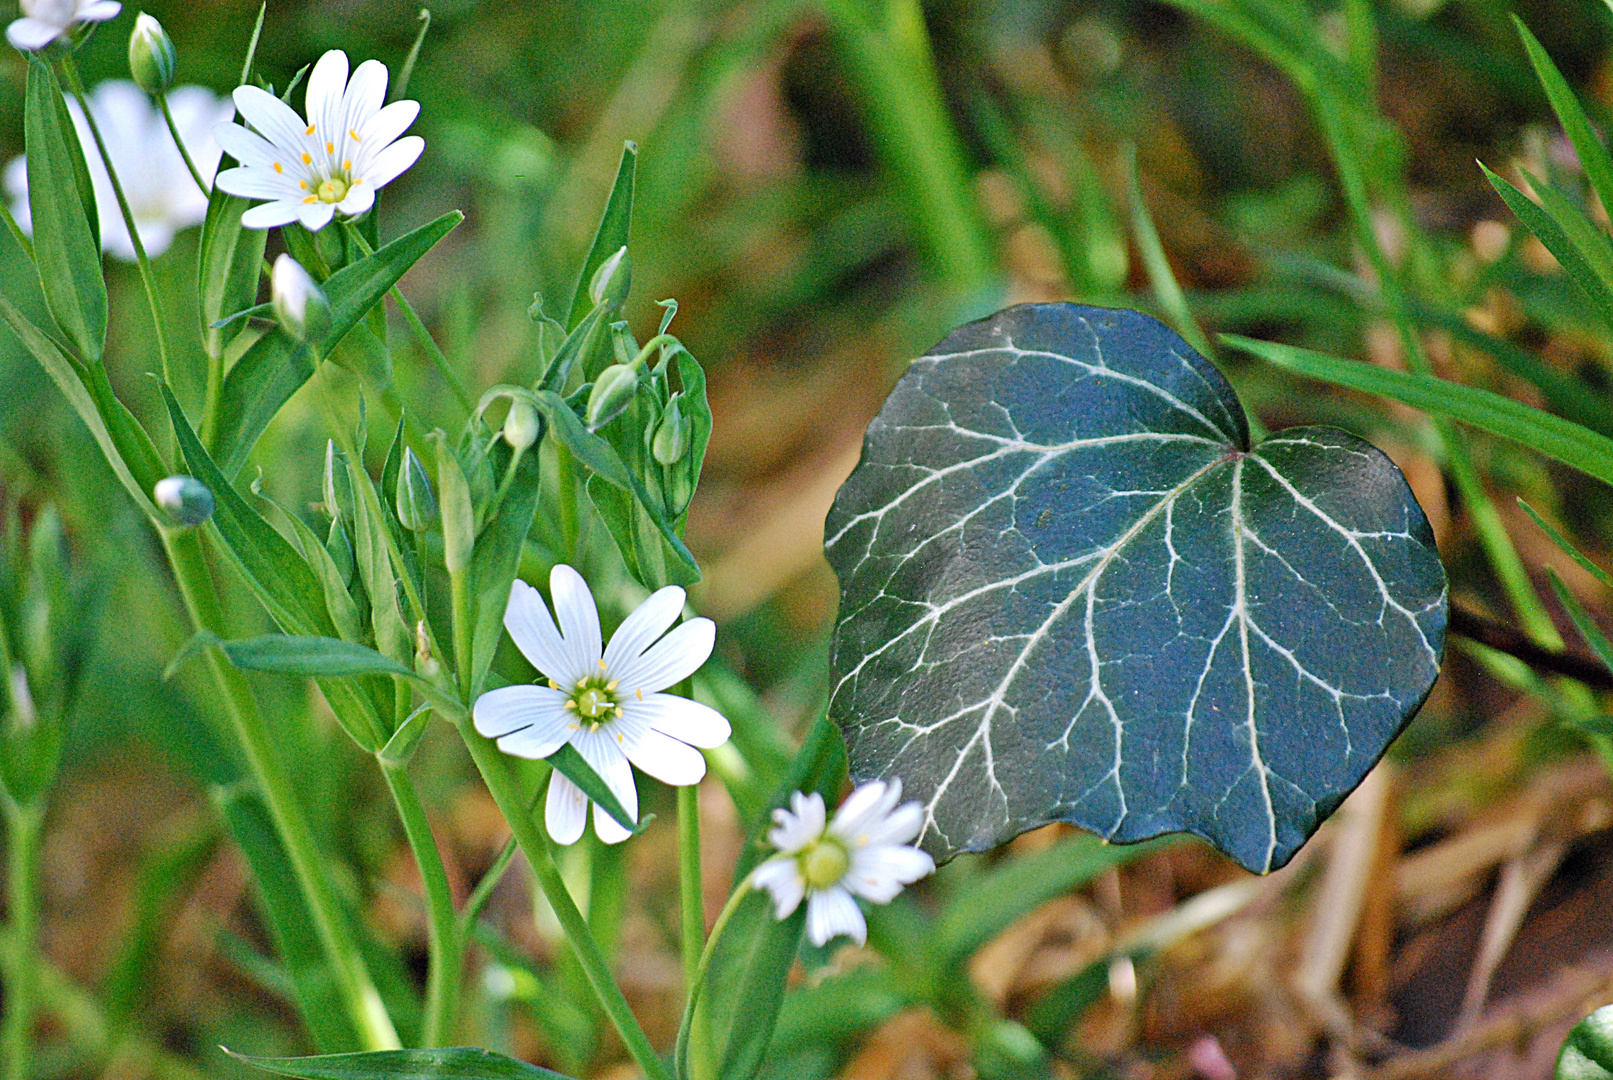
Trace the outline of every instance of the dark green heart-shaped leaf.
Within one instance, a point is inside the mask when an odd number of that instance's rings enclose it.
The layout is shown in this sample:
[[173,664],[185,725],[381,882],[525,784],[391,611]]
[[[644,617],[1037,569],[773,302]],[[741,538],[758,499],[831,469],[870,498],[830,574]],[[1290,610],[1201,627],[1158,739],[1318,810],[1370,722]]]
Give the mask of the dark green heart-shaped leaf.
[[1370,444],[1333,428],[1291,428],[1250,450],[1244,412],[1223,376],[1161,323],[1133,312],[1052,303],[1020,306],[960,328],[910,368],[868,430],[862,461],[840,492],[826,525],[827,549],[842,586],[831,711],[846,733],[855,778],[898,777],[925,808],[923,845],[938,856],[989,848],[1048,821],[1073,821],[1119,843],[1185,830],[1201,835],[1256,872],[1281,867],[1365,774],[1419,706],[1437,676],[1446,619],[1446,581],[1428,524],[1397,468]]

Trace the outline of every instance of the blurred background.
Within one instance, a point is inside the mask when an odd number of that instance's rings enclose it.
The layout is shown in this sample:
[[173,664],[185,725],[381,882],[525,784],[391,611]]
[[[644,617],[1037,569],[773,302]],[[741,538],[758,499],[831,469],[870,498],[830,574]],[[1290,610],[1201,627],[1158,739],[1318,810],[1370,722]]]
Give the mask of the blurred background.
[[[1291,74],[1190,8],[1138,0],[939,0],[927,4],[720,0],[442,0],[412,76],[426,154],[381,200],[385,238],[458,207],[468,218],[402,284],[471,388],[536,377],[534,298],[563,311],[626,139],[640,145],[630,317],[641,340],[652,334],[665,296],[680,301],[674,328],[709,372],[715,428],[688,536],[707,573],[693,600],[720,623],[724,670],[767,711],[787,747],[822,706],[837,583],[820,553],[824,512],[859,455],[861,432],[906,364],[958,323],[1017,301],[1068,299],[1154,310],[1174,279],[1198,325],[1401,366],[1395,330],[1377,314],[1326,145]],[[1053,1035],[1055,1073],[1115,1077],[1546,1076],[1562,1034],[1613,973],[1613,790],[1545,682],[1457,638],[1434,696],[1366,788],[1290,869],[1257,884],[1200,844],[1179,844],[1041,907],[975,954],[970,977],[991,1007],[1034,1028],[1033,1006],[1083,973],[1104,976]],[[74,562],[93,584],[77,615],[96,630],[44,845],[44,943],[78,1024],[47,1018],[42,1076],[243,1075],[213,1048],[295,1053],[308,1049],[257,915],[251,879],[216,822],[229,753],[213,735],[209,685],[193,670],[163,682],[162,669],[189,634],[158,548],[60,394],[10,336],[0,334],[0,487],[29,520],[48,501],[60,511]],[[1356,118],[1376,135],[1380,241],[1392,258],[1411,260],[1436,371],[1543,405],[1550,394],[1518,374],[1517,353],[1567,380],[1613,423],[1613,342],[1546,251],[1519,228],[1474,161],[1521,181],[1520,166],[1584,191],[1509,18],[1524,19],[1601,122],[1613,107],[1613,14],[1600,0],[1375,0],[1374,94]],[[403,982],[425,968],[419,885],[375,775],[340,736],[311,686],[262,678],[303,787],[376,937],[401,949]],[[1514,621],[1420,414],[1308,384],[1223,349],[1213,355],[1266,428],[1331,422],[1374,440],[1402,465],[1434,525],[1459,607],[1509,627]],[[468,1032],[482,1044],[586,1075],[627,1075],[620,1051],[592,1020],[556,1020],[541,979],[557,963],[553,930],[514,874],[491,909],[504,934],[475,960]],[[1537,586],[1549,564],[1599,617],[1609,598],[1514,507],[1520,494],[1595,555],[1613,547],[1613,498],[1518,447],[1474,436],[1473,456]],[[664,820],[632,848],[616,960],[653,1039],[669,1040],[679,1004],[673,828]],[[895,1008],[849,1016],[779,1076],[968,1076],[980,1057],[966,1032],[929,1010]],[[269,7],[256,70],[277,88],[331,47],[399,68],[420,26],[418,6],[398,0],[278,0]],[[505,842],[504,826],[453,738],[434,734],[416,766],[458,889],[471,886]],[[179,82],[229,91],[258,11],[252,0],[150,3],[180,50]],[[142,417],[158,417],[155,352],[134,266],[110,261],[113,382]],[[266,490],[290,507],[318,500],[324,435],[315,408],[297,397],[257,448]],[[463,415],[405,331],[393,327],[396,394],[425,424],[456,428]],[[192,373],[204,370],[194,331],[195,228],[155,261]],[[721,905],[740,828],[720,785],[707,784],[708,903]],[[124,45],[138,5],[128,3],[83,52],[85,82],[127,77]],[[24,62],[0,55],[0,158],[21,153]],[[1321,42],[1346,49],[1346,8],[1293,3]],[[9,236],[0,237],[0,288],[20,287],[25,266]],[[268,626],[243,590],[230,610],[244,635]],[[996,860],[1026,857],[1059,831],[1027,836]],[[1150,220],[1170,272],[1147,259]]]

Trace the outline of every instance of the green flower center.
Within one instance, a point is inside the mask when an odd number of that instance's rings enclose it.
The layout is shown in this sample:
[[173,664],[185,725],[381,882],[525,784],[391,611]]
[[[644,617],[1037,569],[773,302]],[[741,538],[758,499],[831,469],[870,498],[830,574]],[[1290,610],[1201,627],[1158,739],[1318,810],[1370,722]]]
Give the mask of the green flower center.
[[580,678],[570,693],[564,707],[576,713],[579,719],[595,730],[602,724],[621,715],[621,707],[616,697],[617,681],[602,674]]
[[810,888],[818,890],[826,889],[839,883],[848,871],[850,863],[849,853],[843,844],[831,836],[824,836],[797,856],[803,877]]
[[348,193],[350,185],[343,177],[332,177],[320,183],[317,193],[319,199],[326,203],[340,203]]

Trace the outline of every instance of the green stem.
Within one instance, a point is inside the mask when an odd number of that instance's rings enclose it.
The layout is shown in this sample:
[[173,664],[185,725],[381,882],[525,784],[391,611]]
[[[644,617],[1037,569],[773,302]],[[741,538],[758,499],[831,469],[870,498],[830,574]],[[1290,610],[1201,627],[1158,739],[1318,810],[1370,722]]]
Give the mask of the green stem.
[[611,1020],[628,1051],[649,1080],[673,1080],[669,1072],[641,1028],[616,983],[584,917],[578,909],[554,860],[551,841],[538,825],[536,815],[528,811],[518,781],[494,743],[478,734],[467,721],[460,721],[460,732],[493,798],[510,826],[563,930],[577,960],[605,1013]]
[[[249,767],[264,798],[301,887],[339,993],[367,1050],[394,1049],[401,1043],[338,906],[309,822],[243,675],[216,650],[208,650],[209,665]],[[162,540],[194,628],[225,637],[228,633],[196,530],[160,529]]]
[[28,1080],[32,1064],[32,1034],[36,1017],[39,958],[38,951],[38,886],[39,848],[43,823],[43,807],[30,804],[16,804],[6,801],[8,833],[7,870],[10,938],[5,954],[6,974],[4,1021],[0,1026],[0,1059],[4,1080]]
[[453,1045],[462,978],[464,935],[454,909],[451,889],[441,855],[417,791],[405,765],[378,760],[401,819],[412,854],[421,875],[425,891],[428,941],[428,968],[422,1045],[428,1048]]
[[479,918],[511,863],[518,847],[513,835],[488,870],[474,888],[460,916],[463,935],[467,934]]
[[706,975],[722,934],[740,903],[753,886],[748,874],[735,888],[718,917],[694,967],[690,981],[691,988],[680,1028],[674,1053],[674,1062],[682,1076],[703,1080],[710,1070],[698,1059],[704,1056],[697,1051],[697,1066],[693,1073],[687,1065],[693,1028],[696,1024],[696,1016],[700,990],[704,987]]
[[697,784],[677,787],[677,819],[678,823],[681,919],[680,941],[687,995],[693,997],[696,985],[696,974],[704,944],[705,932],[701,867],[700,836]]
[[560,526],[564,551],[571,553],[572,561],[576,561],[579,535],[578,504],[574,463],[570,451],[556,440],[555,445]]
[[70,52],[62,57],[62,68],[69,87],[79,105],[112,185],[136,258],[154,325],[163,377],[171,386],[174,382],[165,327],[153,274],[130,207],[117,172],[108,153],[97,123],[88,105],[72,56]]
[[204,195],[211,196],[211,187],[204,179],[195,165],[173,118],[165,92],[159,92],[155,97],[168,129],[193,180]]
[[30,238],[23,231],[8,207],[0,200],[0,216],[18,244],[23,250],[31,262],[34,260],[34,249]]
[[998,277],[992,239],[978,205],[964,147],[948,112],[919,0],[824,0],[822,6],[839,42],[849,76],[857,86],[880,155],[904,189],[910,216],[937,273],[954,292],[966,298],[992,286]]

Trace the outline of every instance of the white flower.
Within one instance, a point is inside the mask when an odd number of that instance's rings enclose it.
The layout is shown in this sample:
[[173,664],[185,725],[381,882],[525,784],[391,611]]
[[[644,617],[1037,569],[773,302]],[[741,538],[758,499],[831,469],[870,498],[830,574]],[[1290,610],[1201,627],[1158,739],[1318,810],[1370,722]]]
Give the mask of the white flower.
[[[139,236],[149,256],[165,252],[177,231],[204,221],[208,200],[192,179],[160,113],[154,108],[147,94],[130,81],[116,80],[99,83],[88,95],[89,105],[130,204]],[[187,86],[174,89],[167,97],[177,127],[201,176],[209,181],[217,169],[220,152],[211,135],[215,125],[231,116],[231,104],[203,87]],[[112,185],[76,99],[69,98],[66,103],[76,128],[94,186],[103,250],[127,262],[136,258]],[[25,232],[32,232],[25,158],[20,155],[8,164],[4,177],[16,219]]]
[[[631,765],[675,787],[697,783],[705,773],[705,759],[696,747],[715,748],[730,737],[730,723],[712,708],[679,696],[659,692],[692,675],[710,657],[716,629],[709,618],[693,618],[670,630],[684,607],[685,590],[672,585],[656,591],[625,619],[604,649],[594,598],[580,574],[568,565],[557,565],[549,578],[559,629],[538,591],[521,580],[514,581],[503,624],[525,657],[549,680],[547,685],[520,685],[491,690],[476,700],[473,711],[475,728],[509,754],[533,759],[547,757],[569,741],[604,781],[633,820],[637,821],[637,797]],[[589,799],[557,770],[550,781],[546,806],[547,829],[558,844],[573,844],[583,833]],[[596,805],[594,827],[601,841],[614,844],[628,838],[629,832]]]
[[297,341],[321,342],[330,327],[330,310],[328,300],[323,291],[302,266],[290,254],[282,253],[276,258],[271,275],[271,302],[281,327]]
[[419,103],[408,99],[383,106],[388,80],[387,66],[375,60],[365,61],[348,80],[348,59],[341,50],[327,51],[312,69],[306,92],[306,120],[269,92],[253,86],[240,86],[232,93],[239,112],[255,131],[231,123],[216,130],[217,142],[242,165],[221,173],[217,183],[223,190],[239,197],[271,200],[245,211],[241,220],[248,228],[269,228],[297,221],[312,231],[325,227],[337,211],[350,218],[364,213],[373,205],[376,191],[412,165],[425,148],[419,136],[400,137],[418,115]]
[[122,5],[114,0],[21,0],[22,17],[8,24],[6,38],[12,46],[23,51],[39,50],[65,34],[76,24],[84,22],[99,22],[111,19],[120,13]]
[[769,840],[780,853],[764,862],[752,873],[751,883],[770,892],[780,921],[795,911],[804,896],[807,900],[807,933],[813,945],[821,946],[840,933],[863,945],[866,939],[866,921],[854,898],[858,896],[875,903],[886,904],[905,886],[935,871],[932,856],[910,845],[922,825],[922,813],[917,801],[900,805],[901,781],[895,780],[866,782],[849,796],[826,825],[824,800],[818,793],[791,795],[791,810],[776,809]]

